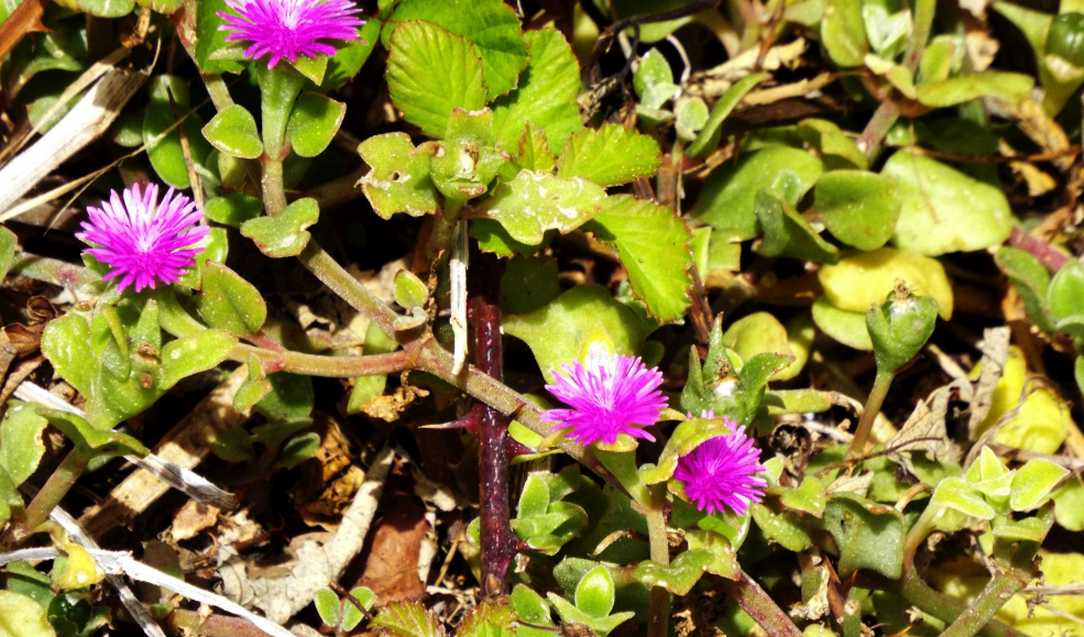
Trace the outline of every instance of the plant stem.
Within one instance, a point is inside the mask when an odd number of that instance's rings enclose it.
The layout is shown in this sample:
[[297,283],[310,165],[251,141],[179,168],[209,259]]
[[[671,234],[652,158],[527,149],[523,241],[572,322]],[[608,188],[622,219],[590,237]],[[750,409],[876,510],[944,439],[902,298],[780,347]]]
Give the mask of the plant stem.
[[871,160],[877,157],[880,151],[883,140],[889,130],[899,117],[899,109],[893,102],[885,101],[880,104],[858,138],[858,146]]
[[[470,366],[458,375],[451,374],[452,356],[427,334],[418,345],[418,356],[415,368],[432,374],[507,415],[544,437],[552,434],[552,426],[541,419],[541,410],[520,394],[506,385]],[[563,441],[560,448],[572,458],[603,478],[613,481],[613,477],[584,447],[568,441]]]
[[397,314],[389,307],[367,290],[363,284],[356,279],[311,238],[306,248],[298,257],[302,264],[314,274],[318,279],[355,309],[371,319],[387,334],[394,335],[397,331],[394,324]]
[[38,492],[27,506],[20,535],[24,537],[31,534],[49,518],[50,513],[62,500],[85,470],[87,465],[87,455],[77,448],[69,452],[55,469]]
[[[662,566],[669,566],[669,546],[666,515],[663,505],[664,501],[660,494],[654,493],[653,506],[645,512],[649,540],[650,556],[652,561]],[[661,586],[656,586],[651,589],[649,598],[648,637],[665,637],[668,633],[668,623],[671,605],[671,597],[669,591]]]
[[1055,273],[1066,263],[1070,260],[1070,257],[1054,248],[1051,244],[1025,231],[1018,226],[1014,226],[1009,237],[1009,245],[1027,252],[1038,259],[1050,272]]
[[[953,600],[933,589],[912,569],[905,568],[900,584],[900,591],[902,595],[909,603],[923,611],[947,623],[953,622],[964,615],[967,611],[962,603]],[[996,620],[992,620],[984,625],[980,625],[976,628],[983,637],[1024,637],[1022,633]],[[977,634],[973,632],[965,634]]]
[[282,371],[306,375],[339,378],[353,378],[358,376],[399,372],[412,367],[414,360],[414,352],[403,350],[390,353],[355,356],[332,356],[316,355],[287,350],[283,351],[276,351],[239,343],[231,353],[230,358],[242,362],[247,362],[251,356],[257,357],[265,370],[270,373]]
[[802,633],[784,612],[759,585],[756,581],[749,577],[745,572],[741,572],[737,581],[724,579],[722,586],[725,592],[735,600],[741,609],[751,616],[764,631],[768,635],[775,637],[801,637]]
[[848,458],[857,458],[863,454],[875,420],[886,397],[895,373],[878,370],[872,387],[864,407],[847,454]]
[[[510,526],[509,457],[507,438],[508,417],[492,407],[487,405],[481,407],[478,432],[479,446],[479,496],[480,508],[482,585],[484,593],[490,597],[507,593],[507,574],[515,553],[515,543]],[[499,381],[503,376],[503,356],[501,330],[501,313],[497,301],[499,280],[495,267],[475,268],[471,276],[475,293],[469,298],[468,313],[473,332],[472,360],[479,370]]]
[[983,627],[987,625],[997,612],[1014,594],[1025,586],[1026,578],[1018,575],[1013,568],[1007,572],[995,575],[987,584],[983,591],[952,623],[942,634],[941,637],[971,637],[979,632]]
[[281,160],[265,156],[261,161],[262,171],[261,184],[264,207],[267,214],[272,216],[280,214],[287,206],[283,180],[283,164]]
[[216,110],[221,111],[234,104],[233,100],[226,83],[219,74],[201,74],[201,78]]

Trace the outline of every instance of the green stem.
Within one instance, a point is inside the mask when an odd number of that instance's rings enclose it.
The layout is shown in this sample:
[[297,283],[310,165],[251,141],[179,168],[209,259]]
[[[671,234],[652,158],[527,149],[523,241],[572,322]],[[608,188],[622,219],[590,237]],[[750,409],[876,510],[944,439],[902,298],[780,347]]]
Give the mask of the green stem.
[[62,500],[85,470],[87,466],[87,456],[78,448],[69,452],[55,469],[27,507],[22,525],[24,537],[31,534],[49,518],[50,513]]
[[848,458],[857,458],[863,454],[875,420],[886,397],[895,373],[878,370],[872,387],[867,399],[848,452]]
[[354,308],[372,320],[387,334],[392,335],[396,334],[395,321],[397,315],[393,310],[367,290],[364,285],[339,264],[311,238],[306,248],[298,257],[302,264],[308,269],[326,286],[333,291]]
[[941,637],[971,637],[975,635],[987,625],[997,612],[1014,594],[1025,586],[1027,579],[1012,571],[995,575],[987,584],[983,591],[952,623],[942,634]]
[[414,357],[412,353],[404,350],[388,353],[357,356],[328,356],[308,354],[294,351],[275,351],[239,343],[230,354],[230,358],[245,363],[254,355],[268,373],[282,371],[304,375],[339,378],[354,378],[359,376],[399,372],[412,367]]
[[226,83],[219,74],[201,74],[202,79],[210,97],[217,111],[221,111],[234,104],[233,100]]
[[926,47],[932,28],[932,24],[937,4],[936,0],[918,0],[915,5],[914,21],[911,39],[903,62],[912,72],[917,68],[922,54]]
[[261,162],[262,169],[261,186],[265,210],[267,214],[272,216],[280,214],[287,206],[283,177],[283,161],[266,155]]
[[[905,570],[901,582],[901,594],[909,603],[921,610],[947,623],[951,623],[962,617],[967,611],[963,604],[949,598],[935,590],[925,583],[913,569]],[[1023,637],[1023,634],[999,621],[993,620],[983,625],[979,625],[976,629],[982,637]],[[974,632],[965,634],[977,634]]]
[[[669,566],[669,546],[666,515],[663,505],[662,498],[659,493],[653,493],[654,505],[645,512],[649,540],[650,556],[652,561],[663,566]],[[665,587],[656,586],[651,589],[649,600],[648,637],[665,637],[668,633],[668,623],[671,606],[671,597],[669,592]]]
[[272,70],[259,69],[258,76],[261,93],[261,132],[266,156],[274,160],[282,160],[285,148],[287,125],[294,103],[306,79],[287,65],[282,65]]

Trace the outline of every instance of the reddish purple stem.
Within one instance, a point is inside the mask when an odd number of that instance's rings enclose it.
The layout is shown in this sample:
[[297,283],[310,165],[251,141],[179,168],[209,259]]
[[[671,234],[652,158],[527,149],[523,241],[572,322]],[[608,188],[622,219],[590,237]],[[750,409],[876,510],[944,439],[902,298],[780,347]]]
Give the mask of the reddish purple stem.
[[[498,411],[479,402],[472,406],[468,418],[478,423],[480,489],[482,586],[486,595],[500,595],[507,592],[507,574],[517,546],[510,525],[509,469],[510,447],[507,432],[509,418]],[[497,301],[498,282],[495,263],[472,267],[472,294],[468,303],[468,318],[473,331],[472,363],[480,370],[498,380],[503,378],[503,356],[500,326],[501,314]]]
[[1070,258],[1056,249],[1048,243],[1024,231],[1018,227],[1013,227],[1009,240],[1009,244],[1014,247],[1025,251],[1033,255],[1052,273],[1056,273]]

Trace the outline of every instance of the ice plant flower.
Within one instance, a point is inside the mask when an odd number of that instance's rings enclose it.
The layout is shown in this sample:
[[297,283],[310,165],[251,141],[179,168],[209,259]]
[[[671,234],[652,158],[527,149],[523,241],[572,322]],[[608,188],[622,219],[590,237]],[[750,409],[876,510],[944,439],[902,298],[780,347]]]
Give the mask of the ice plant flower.
[[745,515],[751,502],[760,502],[767,481],[759,475],[765,471],[765,467],[759,463],[759,450],[750,436],[732,420],[728,419],[724,422],[732,429],[732,433],[711,438],[680,458],[674,477],[684,483],[685,494],[700,511],[707,513],[723,513],[725,507],[738,515]]
[[209,229],[203,222],[203,214],[190,198],[170,188],[162,199],[158,200],[159,185],[135,183],[120,194],[112,190],[109,200],[87,208],[88,219],[81,223],[82,231],[75,236],[92,247],[84,251],[109,267],[105,280],[118,279],[118,290],[122,292],[131,285],[137,292],[160,283],[173,284],[195,261],[195,255],[201,251]]
[[639,357],[614,354],[600,347],[592,347],[583,363],[576,361],[564,365],[561,370],[554,373],[555,382],[546,386],[546,390],[571,408],[547,410],[543,415],[544,420],[554,424],[554,429],[565,430],[567,437],[585,445],[600,443],[613,444],[620,434],[651,440],[655,438],[643,428],[655,424],[667,403],[666,397],[658,389],[663,380],[661,372],[655,368],[648,368]]
[[357,28],[364,22],[356,15],[361,9],[351,0],[226,0],[226,6],[233,11],[216,14],[225,22],[219,29],[227,32],[226,41],[248,42],[244,57],[255,60],[269,55],[268,68],[274,68],[283,57],[293,63],[300,55],[313,58],[319,55],[335,55],[336,49],[327,40],[349,41],[358,38]]

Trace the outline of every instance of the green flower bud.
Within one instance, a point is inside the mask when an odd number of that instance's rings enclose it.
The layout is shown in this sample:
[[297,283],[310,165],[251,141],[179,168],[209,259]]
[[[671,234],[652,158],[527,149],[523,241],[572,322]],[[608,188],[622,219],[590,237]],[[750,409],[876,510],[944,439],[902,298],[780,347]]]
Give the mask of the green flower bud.
[[924,296],[913,296],[906,286],[900,282],[883,305],[871,307],[866,316],[867,327],[872,343],[879,373],[892,373],[912,359],[925,344],[932,333],[938,314],[938,305],[932,298]]

